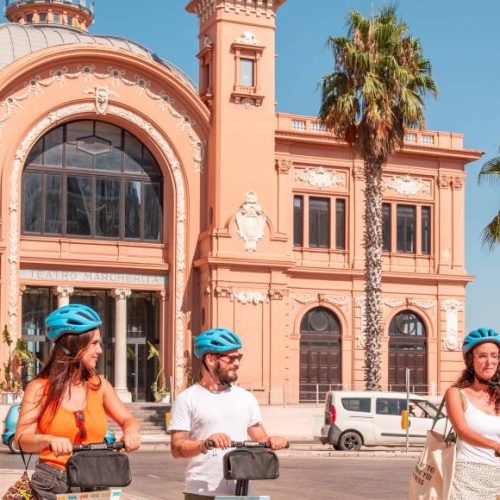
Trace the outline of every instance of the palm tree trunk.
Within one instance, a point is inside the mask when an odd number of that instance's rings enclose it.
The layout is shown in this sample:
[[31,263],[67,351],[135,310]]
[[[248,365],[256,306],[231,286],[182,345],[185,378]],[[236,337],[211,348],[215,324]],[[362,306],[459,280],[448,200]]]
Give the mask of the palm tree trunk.
[[366,390],[381,390],[381,344],[380,340],[382,320],[381,285],[382,257],[382,166],[381,162],[372,157],[366,157],[364,165],[365,187],[364,235],[365,257],[365,295],[366,299],[365,314],[365,375]]

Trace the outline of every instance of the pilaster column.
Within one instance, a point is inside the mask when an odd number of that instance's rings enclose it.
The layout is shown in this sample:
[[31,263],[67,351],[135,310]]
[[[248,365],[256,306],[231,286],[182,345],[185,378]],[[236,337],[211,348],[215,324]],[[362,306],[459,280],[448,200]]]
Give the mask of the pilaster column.
[[115,391],[122,402],[132,402],[132,396],[127,387],[127,360],[126,356],[127,344],[127,299],[131,294],[131,290],[122,288],[112,289],[112,295],[115,299],[115,327],[114,358],[114,379]]
[[74,291],[74,288],[70,286],[57,286],[54,290],[54,294],[57,298],[58,304],[58,308],[69,304],[69,300],[70,296]]

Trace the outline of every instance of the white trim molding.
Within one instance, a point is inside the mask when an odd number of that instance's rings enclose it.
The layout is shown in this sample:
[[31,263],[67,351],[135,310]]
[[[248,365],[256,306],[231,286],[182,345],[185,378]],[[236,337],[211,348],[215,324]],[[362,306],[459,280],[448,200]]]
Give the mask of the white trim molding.
[[463,311],[463,302],[454,299],[442,300],[440,309],[446,313],[446,333],[442,341],[442,349],[448,351],[461,351],[463,341],[459,338],[458,329],[458,313]]

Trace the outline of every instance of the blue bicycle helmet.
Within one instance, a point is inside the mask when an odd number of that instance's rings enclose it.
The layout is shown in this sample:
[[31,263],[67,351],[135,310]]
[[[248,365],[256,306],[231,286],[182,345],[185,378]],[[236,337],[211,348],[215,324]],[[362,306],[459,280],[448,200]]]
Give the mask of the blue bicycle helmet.
[[48,339],[54,342],[58,340],[63,335],[69,333],[75,334],[84,333],[99,327],[102,325],[101,317],[91,308],[82,304],[70,304],[61,307],[55,310],[47,316],[45,323],[47,330],[47,335]]
[[497,343],[500,347],[500,334],[494,330],[488,328],[482,327],[477,329],[470,332],[465,338],[463,344],[463,352],[464,354],[480,343],[488,342],[492,342]]
[[229,351],[238,349],[242,347],[242,343],[240,337],[230,330],[223,328],[212,328],[203,332],[195,338],[194,345],[194,353],[197,358],[202,358],[207,353],[223,353]]

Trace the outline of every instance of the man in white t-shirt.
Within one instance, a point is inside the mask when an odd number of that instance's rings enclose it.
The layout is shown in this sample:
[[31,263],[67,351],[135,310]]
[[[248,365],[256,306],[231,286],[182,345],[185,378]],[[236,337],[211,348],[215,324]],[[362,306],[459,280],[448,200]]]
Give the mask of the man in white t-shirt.
[[176,399],[173,405],[168,431],[171,435],[171,451],[174,458],[190,458],[186,471],[185,500],[202,500],[213,499],[218,495],[234,495],[236,482],[223,479],[223,456],[231,446],[231,441],[244,441],[249,439],[261,442],[269,442],[272,449],[277,450],[286,447],[287,443],[286,439],[278,436],[268,436],[263,426],[258,402],[250,392],[231,384],[237,380],[237,372],[242,355],[239,351],[242,346],[239,336],[229,330],[222,328],[208,329],[196,337],[194,345],[195,356],[201,359],[203,364],[201,380],[181,393]]

